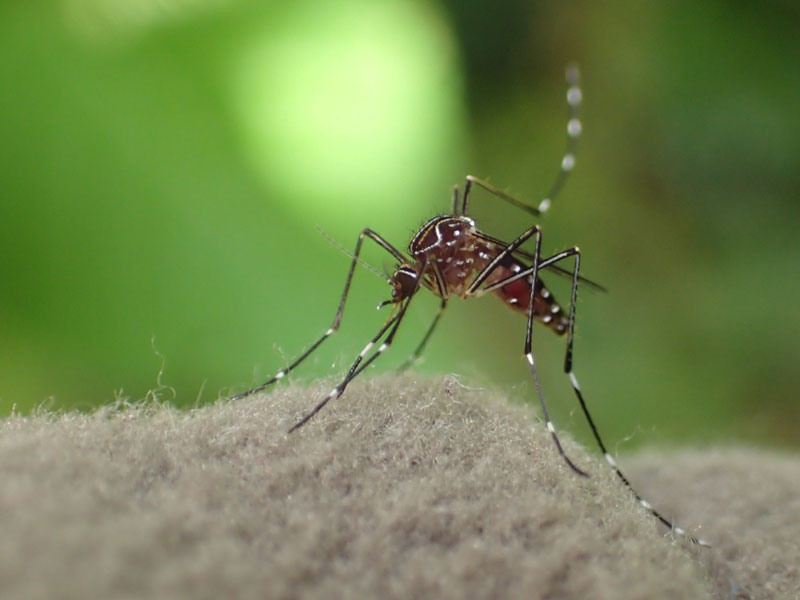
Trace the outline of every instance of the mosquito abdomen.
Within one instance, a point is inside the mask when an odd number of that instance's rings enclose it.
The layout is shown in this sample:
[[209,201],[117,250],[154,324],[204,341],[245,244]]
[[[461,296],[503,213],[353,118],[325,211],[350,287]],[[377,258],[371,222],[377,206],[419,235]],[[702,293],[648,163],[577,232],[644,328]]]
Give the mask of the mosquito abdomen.
[[[544,324],[558,335],[563,335],[568,331],[569,319],[541,279],[537,279],[536,288],[534,298],[534,319]],[[531,289],[530,277],[523,277],[505,285],[493,292],[502,299],[507,306],[526,315],[530,305]],[[527,267],[513,259],[510,264],[497,267],[500,272],[496,279],[501,280]]]

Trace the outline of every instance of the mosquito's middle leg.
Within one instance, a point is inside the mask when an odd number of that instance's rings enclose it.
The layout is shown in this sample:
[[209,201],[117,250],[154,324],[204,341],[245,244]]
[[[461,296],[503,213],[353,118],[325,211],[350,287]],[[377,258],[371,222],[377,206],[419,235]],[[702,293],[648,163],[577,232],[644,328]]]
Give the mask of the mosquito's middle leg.
[[588,473],[576,466],[563,449],[549,414],[539,380],[535,365],[535,359],[532,350],[532,340],[536,287],[536,283],[541,265],[541,235],[537,235],[533,264],[530,269],[531,283],[530,299],[528,309],[524,352],[530,368],[545,419],[547,428],[560,454],[574,472],[582,476],[589,477]]
[[439,322],[447,306],[447,299],[442,299],[439,309],[423,338],[419,344],[408,359],[398,368],[398,372],[402,372],[414,365],[419,358],[427,344]]
[[[504,247],[497,255],[479,274],[468,290],[466,296],[492,291],[523,277],[529,277],[531,282],[531,292],[527,314],[527,321],[524,353],[529,364],[531,372],[547,427],[559,453],[571,469],[581,476],[589,476],[586,472],[576,466],[563,449],[549,414],[543,392],[540,385],[535,365],[535,360],[532,350],[532,330],[534,314],[536,284],[541,258],[541,229],[535,224],[519,236],[512,242]],[[535,237],[535,248],[532,266],[482,289],[480,287],[493,271],[498,267],[505,257],[511,255],[517,248],[531,237]],[[558,261],[550,261],[550,264]]]

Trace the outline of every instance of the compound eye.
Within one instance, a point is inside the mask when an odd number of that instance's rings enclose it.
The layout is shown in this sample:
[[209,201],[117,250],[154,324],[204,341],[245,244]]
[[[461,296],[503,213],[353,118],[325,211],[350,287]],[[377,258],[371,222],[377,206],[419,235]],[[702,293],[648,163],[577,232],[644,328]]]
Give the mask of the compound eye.
[[397,300],[401,300],[413,294],[416,287],[417,276],[416,272],[407,267],[401,267],[394,273],[393,281],[394,289],[392,293],[393,298]]

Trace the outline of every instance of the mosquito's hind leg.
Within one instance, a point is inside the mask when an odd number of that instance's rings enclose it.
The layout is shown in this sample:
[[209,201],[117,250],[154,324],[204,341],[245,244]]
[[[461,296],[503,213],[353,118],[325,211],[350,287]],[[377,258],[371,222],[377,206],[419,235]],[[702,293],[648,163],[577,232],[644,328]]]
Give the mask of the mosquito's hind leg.
[[566,148],[560,164],[560,168],[555,180],[547,194],[536,207],[526,202],[519,200],[484,181],[471,175],[467,176],[462,197],[460,212],[456,212],[457,196],[454,197],[454,214],[461,215],[467,215],[469,198],[472,184],[476,184],[497,197],[537,217],[547,212],[574,168],[578,142],[582,131],[582,125],[580,119],[580,107],[582,100],[579,71],[576,65],[569,65],[566,70],[566,79],[568,86],[566,97],[568,109],[568,119],[566,129],[567,135]]

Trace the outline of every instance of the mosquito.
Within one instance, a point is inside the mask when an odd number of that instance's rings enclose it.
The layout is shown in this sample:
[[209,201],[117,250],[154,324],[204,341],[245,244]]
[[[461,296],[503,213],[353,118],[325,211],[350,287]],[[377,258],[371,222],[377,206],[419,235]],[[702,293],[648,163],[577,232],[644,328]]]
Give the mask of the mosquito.
[[[426,347],[452,297],[467,299],[494,292],[507,306],[527,317],[524,350],[547,429],[559,454],[574,473],[587,478],[588,473],[576,465],[563,448],[549,414],[538,376],[532,347],[533,321],[541,323],[559,336],[567,336],[564,369],[598,446],[608,463],[639,503],[667,528],[699,545],[708,545],[672,523],[636,492],[607,449],[590,414],[577,379],[572,369],[576,304],[579,282],[599,290],[604,288],[580,276],[581,251],[576,246],[546,257],[541,255],[542,231],[539,225],[533,224],[509,243],[481,232],[469,214],[470,195],[475,186],[535,217],[542,217],[549,209],[575,165],[575,154],[582,127],[579,115],[582,96],[577,66],[571,65],[566,69],[568,114],[566,147],[556,179],[547,195],[536,207],[515,198],[479,178],[467,175],[462,194],[456,186],[453,191],[451,213],[434,217],[427,221],[412,238],[406,255],[372,229],[366,228],[360,232],[354,251],[348,255],[352,258],[337,311],[329,329],[293,362],[262,384],[231,398],[240,399],[262,390],[282,379],[297,367],[339,328],[356,266],[361,263],[383,277],[392,288],[391,298],[379,304],[378,309],[391,304],[394,309],[382,326],[354,360],[344,378],[287,432],[292,433],[304,425],[331,401],[340,397],[351,382],[390,347],[414,297],[424,287],[440,299],[439,309],[420,342],[401,370],[413,365]],[[364,262],[360,256],[364,240],[371,240],[398,261],[392,276],[384,275]],[[566,313],[540,278],[542,271],[554,272],[572,279],[569,309]],[[521,247],[531,239],[534,247],[532,252]],[[571,259],[572,269],[565,268],[560,264]]]

